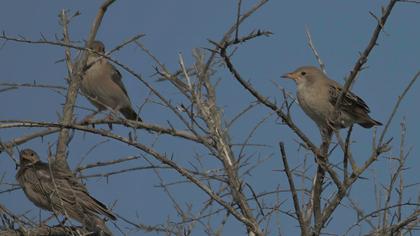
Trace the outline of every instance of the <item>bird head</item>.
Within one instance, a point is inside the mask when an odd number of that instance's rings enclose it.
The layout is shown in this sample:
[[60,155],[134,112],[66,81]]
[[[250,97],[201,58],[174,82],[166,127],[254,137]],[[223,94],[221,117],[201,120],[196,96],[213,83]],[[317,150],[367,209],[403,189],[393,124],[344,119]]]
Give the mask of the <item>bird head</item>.
[[20,152],[20,166],[23,166],[21,167],[32,165],[40,161],[39,157],[37,153],[31,149],[25,149]]
[[319,78],[325,78],[325,74],[319,69],[317,67],[311,66],[302,66],[304,67],[300,67],[294,71],[289,73],[287,73],[281,76],[282,78],[286,78],[294,80],[297,84],[312,82],[318,79]]
[[90,49],[96,52],[104,54],[105,52],[105,48],[104,44],[100,41],[96,41],[92,42],[92,43],[90,47]]

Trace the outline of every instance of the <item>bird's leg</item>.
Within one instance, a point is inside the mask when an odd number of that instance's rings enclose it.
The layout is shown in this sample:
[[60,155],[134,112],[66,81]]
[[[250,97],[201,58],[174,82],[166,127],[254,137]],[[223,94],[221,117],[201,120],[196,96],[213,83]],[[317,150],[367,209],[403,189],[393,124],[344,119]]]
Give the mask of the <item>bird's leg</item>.
[[99,110],[98,110],[94,112],[85,117],[81,122],[82,125],[86,125],[91,123],[93,118],[94,117],[101,111]]
[[[107,115],[107,119],[109,119],[111,121],[118,120],[119,114],[118,109],[119,111],[119,107],[118,106],[114,109],[113,109],[110,107],[108,107],[108,110],[111,112]],[[116,118],[118,119],[115,119]]]
[[[115,120],[115,116],[117,115],[115,111],[111,109],[109,110],[111,111],[106,117],[106,119],[112,122],[113,121]],[[112,123],[108,123],[108,127],[109,127],[111,131],[112,129]]]
[[114,121],[114,117],[112,113],[110,113],[104,118],[108,121]]

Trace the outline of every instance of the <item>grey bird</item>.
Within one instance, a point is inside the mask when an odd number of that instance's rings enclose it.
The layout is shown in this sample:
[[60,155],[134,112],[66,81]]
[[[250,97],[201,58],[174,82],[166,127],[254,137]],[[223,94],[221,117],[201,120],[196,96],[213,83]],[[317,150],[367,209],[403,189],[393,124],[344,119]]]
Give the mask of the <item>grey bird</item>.
[[383,125],[380,122],[373,119],[369,116],[370,110],[367,104],[359,97],[350,91],[348,91],[342,101],[341,105],[338,109],[338,117],[333,124],[331,120],[331,116],[334,111],[335,104],[343,89],[341,85],[335,81],[330,79],[319,69],[313,66],[304,66],[282,76],[284,78],[288,78],[294,80],[297,85],[297,98],[302,109],[318,126],[323,134],[328,127],[336,129],[345,128],[350,126],[355,123],[360,125],[365,128],[370,128],[376,125]]
[[50,165],[41,161],[37,153],[30,149],[25,149],[20,152],[20,160],[19,169],[16,175],[16,179],[27,197],[31,201],[37,206],[41,208],[73,219],[83,224],[86,229],[101,235],[113,235],[106,226],[104,220],[100,218],[100,214],[112,220],[116,220],[114,214],[102,203],[90,196],[85,186],[78,181],[71,172],[67,173],[61,170],[54,169],[54,165]]
[[103,54],[105,53],[105,45],[100,41],[94,41],[90,48],[94,52],[89,52],[87,63],[87,68],[84,74],[81,85],[81,91],[87,98],[98,110],[98,111],[89,116],[89,118],[104,110],[109,109],[112,111],[120,112],[126,119],[137,121],[142,121],[141,119],[133,109],[126,89],[122,81],[121,73],[106,59],[95,53],[96,52]]

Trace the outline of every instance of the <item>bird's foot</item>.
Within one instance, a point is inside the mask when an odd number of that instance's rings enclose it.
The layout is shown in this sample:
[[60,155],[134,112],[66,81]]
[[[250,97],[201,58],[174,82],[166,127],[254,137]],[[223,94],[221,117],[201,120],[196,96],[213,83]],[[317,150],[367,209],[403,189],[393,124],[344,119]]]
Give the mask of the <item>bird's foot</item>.
[[110,121],[108,124],[109,129],[112,130],[113,126],[112,128],[112,123],[111,122],[115,121],[115,119],[113,115],[111,114],[109,114],[104,118],[108,121]]
[[[99,111],[96,111],[82,119],[81,124],[82,125],[88,125],[92,123],[93,119],[95,116]],[[94,126],[94,124],[91,125]]]
[[88,117],[83,118],[81,122],[79,123],[82,125],[87,125],[91,123],[93,119],[94,118],[90,116],[86,116]]

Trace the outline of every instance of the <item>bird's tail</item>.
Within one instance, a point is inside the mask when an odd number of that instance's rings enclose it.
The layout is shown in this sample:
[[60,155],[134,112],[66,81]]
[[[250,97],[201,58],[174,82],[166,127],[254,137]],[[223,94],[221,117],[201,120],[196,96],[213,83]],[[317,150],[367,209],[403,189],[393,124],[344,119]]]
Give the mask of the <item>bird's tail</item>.
[[142,121],[142,120],[137,114],[131,107],[124,107],[126,108],[121,108],[119,111],[123,114],[125,118],[130,120],[137,121],[143,122]]
[[101,202],[89,195],[88,196],[89,198],[85,200],[86,205],[87,203],[87,208],[91,209],[92,210],[97,213],[101,214],[112,220],[116,220],[117,219],[115,215]]
[[365,128],[370,128],[374,126],[380,126],[383,124],[380,122],[375,120],[370,117],[365,117],[367,118],[359,122],[358,123],[358,124]]

